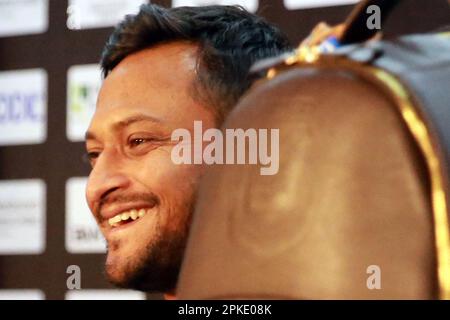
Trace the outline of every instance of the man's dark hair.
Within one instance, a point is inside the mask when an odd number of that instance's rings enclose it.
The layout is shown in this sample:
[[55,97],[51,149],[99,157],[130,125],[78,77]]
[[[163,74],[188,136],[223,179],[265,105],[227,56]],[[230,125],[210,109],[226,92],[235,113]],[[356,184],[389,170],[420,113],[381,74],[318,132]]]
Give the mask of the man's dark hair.
[[104,78],[127,56],[138,51],[163,43],[174,41],[189,41],[199,45],[197,68],[197,78],[193,86],[192,97],[197,100],[213,106],[217,119],[221,120],[257,78],[249,76],[249,70],[252,64],[258,60],[278,55],[292,49],[290,43],[280,30],[260,17],[250,13],[238,6],[214,6],[165,8],[151,4],[144,4],[137,15],[129,15],[118,25],[109,39],[102,53],[101,64]]

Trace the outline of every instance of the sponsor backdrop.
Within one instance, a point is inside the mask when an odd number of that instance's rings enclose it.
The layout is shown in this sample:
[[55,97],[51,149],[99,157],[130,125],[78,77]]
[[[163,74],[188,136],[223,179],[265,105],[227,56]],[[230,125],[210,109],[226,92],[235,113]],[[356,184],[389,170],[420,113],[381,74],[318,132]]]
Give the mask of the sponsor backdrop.
[[[143,0],[0,0],[0,299],[156,299],[162,296],[127,290],[116,290],[105,281],[102,273],[105,249],[105,243],[85,202],[84,191],[89,168],[82,160],[84,152],[83,137],[95,107],[96,98],[101,82],[98,60],[102,48],[114,25],[126,14],[136,12]],[[349,12],[356,0],[181,0],[161,1],[153,3],[169,6],[220,4],[241,4],[249,10],[259,13],[282,28],[294,42],[299,42],[320,20],[334,24],[341,22]],[[449,8],[446,0],[407,0],[396,11],[386,26],[386,36],[392,36],[405,33],[431,31],[450,22]],[[69,290],[67,284],[69,265],[78,265],[81,270],[81,290]]]

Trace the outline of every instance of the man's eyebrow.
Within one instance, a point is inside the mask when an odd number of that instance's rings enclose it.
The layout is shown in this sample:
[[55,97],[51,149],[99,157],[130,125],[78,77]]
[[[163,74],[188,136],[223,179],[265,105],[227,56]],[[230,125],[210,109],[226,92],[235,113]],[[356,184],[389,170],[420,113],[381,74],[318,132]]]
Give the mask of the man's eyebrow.
[[97,140],[96,136],[91,132],[89,131],[88,130],[85,134],[85,138],[86,142],[88,140]]
[[162,122],[161,120],[152,116],[141,114],[137,114],[139,115],[134,115],[127,118],[118,122],[113,125],[113,129],[116,130],[130,125],[136,122],[147,121],[152,122],[156,124],[161,124]]
[[[122,128],[130,125],[137,122],[146,121],[152,122],[156,124],[160,124],[163,122],[159,119],[148,115],[138,114],[140,115],[134,115],[127,118],[118,122],[113,125],[113,130],[115,131]],[[97,138],[93,132],[89,131],[87,131],[85,135],[85,140],[97,140]]]

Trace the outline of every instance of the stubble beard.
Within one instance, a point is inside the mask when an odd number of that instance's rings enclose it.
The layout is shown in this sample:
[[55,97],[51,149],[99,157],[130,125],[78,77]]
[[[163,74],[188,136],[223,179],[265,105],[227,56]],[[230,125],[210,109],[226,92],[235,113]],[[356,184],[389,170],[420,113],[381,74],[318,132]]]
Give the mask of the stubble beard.
[[[190,203],[183,206],[179,213],[185,215],[176,231],[165,228],[158,223],[155,231],[155,235],[152,239],[151,243],[146,244],[145,248],[139,252],[134,256],[127,258],[125,264],[121,266],[105,263],[105,274],[108,281],[119,288],[139,290],[146,292],[159,292],[163,293],[174,292],[177,283],[187,241],[189,229],[194,211],[195,196],[192,196]],[[116,242],[112,242],[108,244],[109,250],[114,250],[120,244]]]

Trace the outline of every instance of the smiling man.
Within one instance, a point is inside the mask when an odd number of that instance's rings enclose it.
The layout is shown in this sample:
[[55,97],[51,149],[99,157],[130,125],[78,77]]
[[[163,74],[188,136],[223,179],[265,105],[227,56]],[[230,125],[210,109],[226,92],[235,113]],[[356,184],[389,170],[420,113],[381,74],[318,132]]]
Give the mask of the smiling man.
[[255,79],[248,76],[249,67],[257,60],[276,55],[291,49],[287,40],[277,29],[258,17],[236,7],[218,6],[164,9],[155,5],[145,4],[137,15],[127,17],[112,34],[104,50],[101,63],[105,77],[98,99],[96,111],[86,134],[86,147],[92,166],[87,189],[88,203],[108,244],[106,275],[111,282],[120,287],[159,292],[174,292],[184,251],[198,185],[203,169],[201,165],[175,164],[171,158],[171,151],[177,142],[170,140],[173,130],[183,128],[193,132],[195,121],[201,121],[204,129],[219,127],[227,114]]

